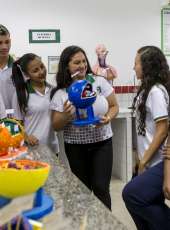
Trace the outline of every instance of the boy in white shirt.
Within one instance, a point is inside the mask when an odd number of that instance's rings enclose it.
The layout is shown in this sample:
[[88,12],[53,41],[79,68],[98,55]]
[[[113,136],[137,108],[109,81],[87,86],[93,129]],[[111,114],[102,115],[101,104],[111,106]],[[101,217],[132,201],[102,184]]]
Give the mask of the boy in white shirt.
[[11,41],[10,34],[7,28],[4,26],[0,24],[0,90],[4,103],[6,109],[12,109],[12,104],[11,106],[12,101],[12,97],[15,90],[14,86],[13,85],[11,77],[12,71],[13,58],[9,55],[9,53],[11,46]]

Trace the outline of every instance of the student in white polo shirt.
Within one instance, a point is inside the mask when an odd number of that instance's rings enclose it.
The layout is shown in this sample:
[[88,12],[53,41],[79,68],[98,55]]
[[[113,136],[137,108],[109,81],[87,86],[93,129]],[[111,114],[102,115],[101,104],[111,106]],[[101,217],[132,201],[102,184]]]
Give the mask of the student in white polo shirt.
[[[64,49],[60,57],[59,68],[56,76],[57,86],[52,92],[52,99],[50,107],[52,111],[52,119],[53,125],[56,130],[64,130],[64,141],[65,151],[72,171],[99,199],[111,210],[111,199],[109,189],[112,171],[113,154],[112,143],[112,137],[111,120],[114,119],[118,112],[118,104],[112,86],[103,77],[97,76],[94,77],[87,74],[92,73],[85,51],[77,46],[70,46]],[[97,115],[102,115],[99,126],[93,126],[89,125],[82,127],[78,127],[72,124],[71,122],[74,118],[75,113],[74,106],[68,102],[68,96],[67,89],[71,84],[72,82],[85,79],[91,83],[93,88],[97,95],[97,101],[100,96],[99,102],[95,105],[94,112]]]
[[123,191],[123,196],[126,206],[136,225],[137,229],[142,230],[170,230],[170,208],[165,203],[165,197],[170,199],[168,192],[163,192],[163,189],[167,191],[167,187],[170,183],[166,181],[169,176],[169,171],[166,166],[168,159],[163,158],[163,147],[165,144],[168,133],[169,121],[169,105],[170,83],[170,73],[166,58],[160,49],[154,46],[144,46],[138,50],[135,60],[135,64],[134,68],[137,78],[141,80],[141,84],[139,88],[133,104],[136,112],[136,127],[137,135],[138,155],[139,159],[137,176],[132,179],[125,187]]
[[58,151],[58,140],[51,125],[51,110],[49,109],[50,101],[50,95],[52,87],[46,81],[46,69],[44,65],[41,60],[41,58],[34,54],[30,53],[24,55],[19,59],[13,63],[12,72],[12,79],[16,88],[16,92],[14,95],[12,104],[14,111],[14,117],[18,119],[23,121],[26,133],[26,142],[30,145],[47,144],[56,154]]
[[13,93],[14,93],[15,89],[12,83],[11,77],[12,71],[12,64],[14,60],[13,59],[9,54],[9,53],[11,46],[11,41],[10,34],[7,28],[4,26],[0,24],[0,90],[4,103],[6,109],[12,109],[11,105]]

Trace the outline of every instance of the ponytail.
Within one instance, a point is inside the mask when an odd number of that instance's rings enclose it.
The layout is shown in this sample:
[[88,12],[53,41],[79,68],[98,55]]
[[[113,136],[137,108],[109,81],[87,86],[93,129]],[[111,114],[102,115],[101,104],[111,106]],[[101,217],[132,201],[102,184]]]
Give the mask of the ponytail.
[[27,81],[25,75],[26,74],[28,74],[28,64],[36,58],[38,57],[38,58],[40,57],[35,54],[31,53],[26,53],[28,54],[24,54],[23,56],[13,63],[12,72],[12,80],[14,85],[16,89],[17,96],[18,102],[20,109],[21,113],[26,113],[28,105],[29,94]]
[[21,113],[26,113],[27,106],[28,100],[28,96],[29,96],[27,92],[27,85],[24,79],[23,73],[21,69],[20,63],[20,59],[13,63],[12,72],[12,80],[14,85],[16,89],[17,97],[19,106]]

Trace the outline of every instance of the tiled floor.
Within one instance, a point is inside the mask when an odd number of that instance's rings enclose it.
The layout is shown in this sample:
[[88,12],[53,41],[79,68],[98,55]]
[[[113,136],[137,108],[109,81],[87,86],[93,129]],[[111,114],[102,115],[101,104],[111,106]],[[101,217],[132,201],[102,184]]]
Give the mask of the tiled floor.
[[121,196],[122,190],[124,186],[124,183],[120,180],[116,179],[112,179],[110,189],[112,201],[112,211],[115,216],[129,229],[127,230],[136,230],[136,228],[125,206]]
[[[125,184],[120,180],[116,179],[112,179],[110,187],[110,190],[112,202],[112,211],[115,216],[129,229],[127,230],[136,230],[136,228],[133,221],[130,216],[125,206],[121,196],[122,192],[122,190]],[[166,200],[166,204],[170,207],[170,200]]]

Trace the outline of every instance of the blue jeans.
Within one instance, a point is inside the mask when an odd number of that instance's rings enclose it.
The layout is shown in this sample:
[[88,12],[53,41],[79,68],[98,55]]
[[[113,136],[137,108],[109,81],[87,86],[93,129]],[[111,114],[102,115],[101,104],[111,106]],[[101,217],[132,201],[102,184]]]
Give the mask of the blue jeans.
[[165,200],[162,188],[163,186],[163,161],[155,166],[147,170],[142,174],[136,177],[129,182],[124,188],[122,194],[125,204],[134,221],[136,225],[138,230],[170,230],[170,208],[165,204]]

